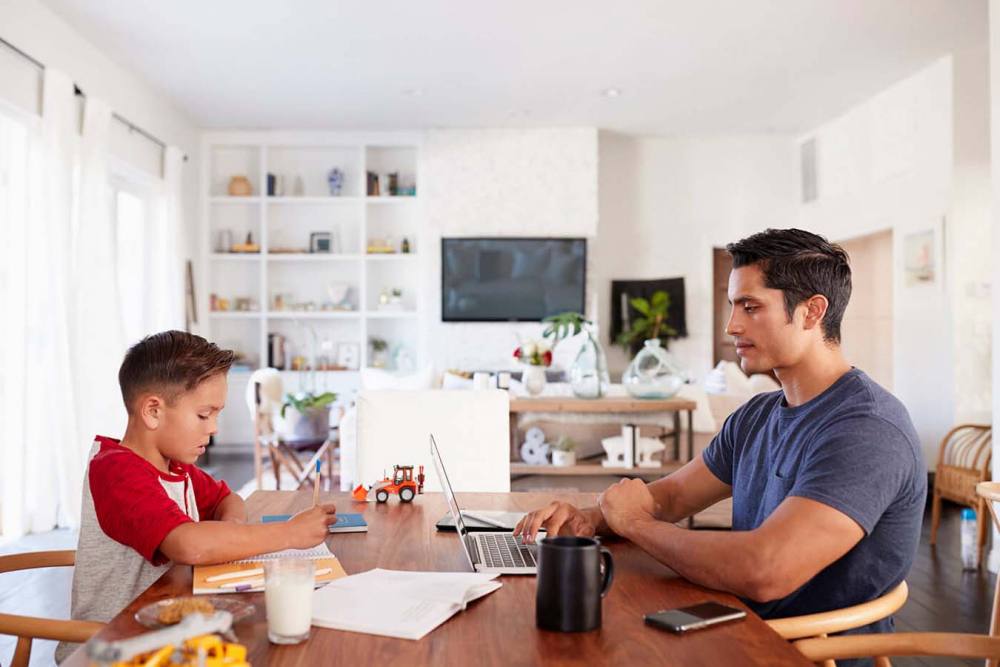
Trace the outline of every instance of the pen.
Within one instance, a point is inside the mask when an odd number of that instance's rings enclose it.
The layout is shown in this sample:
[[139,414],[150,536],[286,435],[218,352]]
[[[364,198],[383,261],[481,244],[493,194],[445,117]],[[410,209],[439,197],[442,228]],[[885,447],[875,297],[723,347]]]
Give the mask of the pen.
[[251,577],[264,574],[263,568],[254,568],[254,569],[232,572],[209,577],[204,581],[208,582],[212,582]]
[[[245,579],[240,581],[236,581],[223,583],[220,587],[227,589],[232,588],[239,592],[263,586],[266,582],[262,577],[255,579]],[[322,568],[315,571],[315,576],[320,576],[331,573],[332,569],[330,568]]]
[[314,480],[313,507],[315,508],[318,504],[319,494],[320,478],[321,466],[322,462],[319,458],[316,462],[316,474]]

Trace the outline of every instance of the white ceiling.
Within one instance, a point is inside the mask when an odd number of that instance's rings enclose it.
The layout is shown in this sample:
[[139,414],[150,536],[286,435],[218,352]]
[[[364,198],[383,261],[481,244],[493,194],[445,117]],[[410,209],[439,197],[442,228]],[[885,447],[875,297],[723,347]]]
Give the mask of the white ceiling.
[[[812,128],[958,47],[987,53],[987,0],[498,0],[361,0],[337,2],[326,0],[42,0],[111,58],[130,69],[186,112],[199,126],[215,128],[312,128],[355,129],[512,126],[593,126],[638,134],[794,133]],[[613,99],[600,94],[611,86],[622,93]]]

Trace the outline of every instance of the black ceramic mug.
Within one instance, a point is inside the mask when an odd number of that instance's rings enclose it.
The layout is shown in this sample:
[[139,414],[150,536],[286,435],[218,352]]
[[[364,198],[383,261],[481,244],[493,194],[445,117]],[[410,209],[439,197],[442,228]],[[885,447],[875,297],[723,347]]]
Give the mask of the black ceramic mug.
[[601,602],[613,582],[613,560],[609,550],[602,547],[595,538],[560,536],[544,538],[538,542],[537,563],[536,626],[541,629],[564,632],[583,632],[601,628]]

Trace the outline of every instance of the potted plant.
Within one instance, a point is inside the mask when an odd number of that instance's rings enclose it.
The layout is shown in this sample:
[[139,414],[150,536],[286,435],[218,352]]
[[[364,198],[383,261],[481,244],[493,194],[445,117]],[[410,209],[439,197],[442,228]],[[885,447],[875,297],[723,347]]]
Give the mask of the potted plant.
[[[285,401],[281,407],[279,430],[286,441],[316,441],[325,440],[329,434],[330,405],[338,398],[336,394],[329,392],[317,395],[310,392],[300,392],[295,394],[286,394]],[[290,407],[295,409],[289,411]]]
[[642,316],[634,319],[631,330],[622,331],[617,338],[617,343],[621,344],[634,355],[641,348],[646,340],[659,339],[666,350],[669,337],[677,335],[677,331],[667,324],[671,302],[669,295],[661,290],[654,293],[651,299],[635,298],[630,301],[632,308]]
[[387,355],[388,344],[386,340],[375,337],[370,340],[373,356],[371,366],[384,369],[388,364],[388,353]]
[[543,391],[546,383],[545,368],[552,364],[552,352],[550,346],[544,341],[530,341],[515,349],[513,357],[528,366],[522,374],[521,380],[529,394],[536,396]]
[[571,466],[576,464],[576,453],[577,443],[573,440],[565,436],[560,436],[552,446],[551,450],[552,458],[552,465],[559,467],[564,467]]

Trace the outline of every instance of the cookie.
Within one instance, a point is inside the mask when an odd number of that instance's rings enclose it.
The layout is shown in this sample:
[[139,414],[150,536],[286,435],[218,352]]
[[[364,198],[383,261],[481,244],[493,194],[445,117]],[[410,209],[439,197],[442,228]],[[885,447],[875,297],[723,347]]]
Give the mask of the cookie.
[[157,617],[159,622],[166,625],[172,625],[178,623],[184,617],[190,614],[195,613],[212,614],[214,611],[214,606],[206,600],[201,600],[193,598],[185,598],[173,602],[161,609]]

